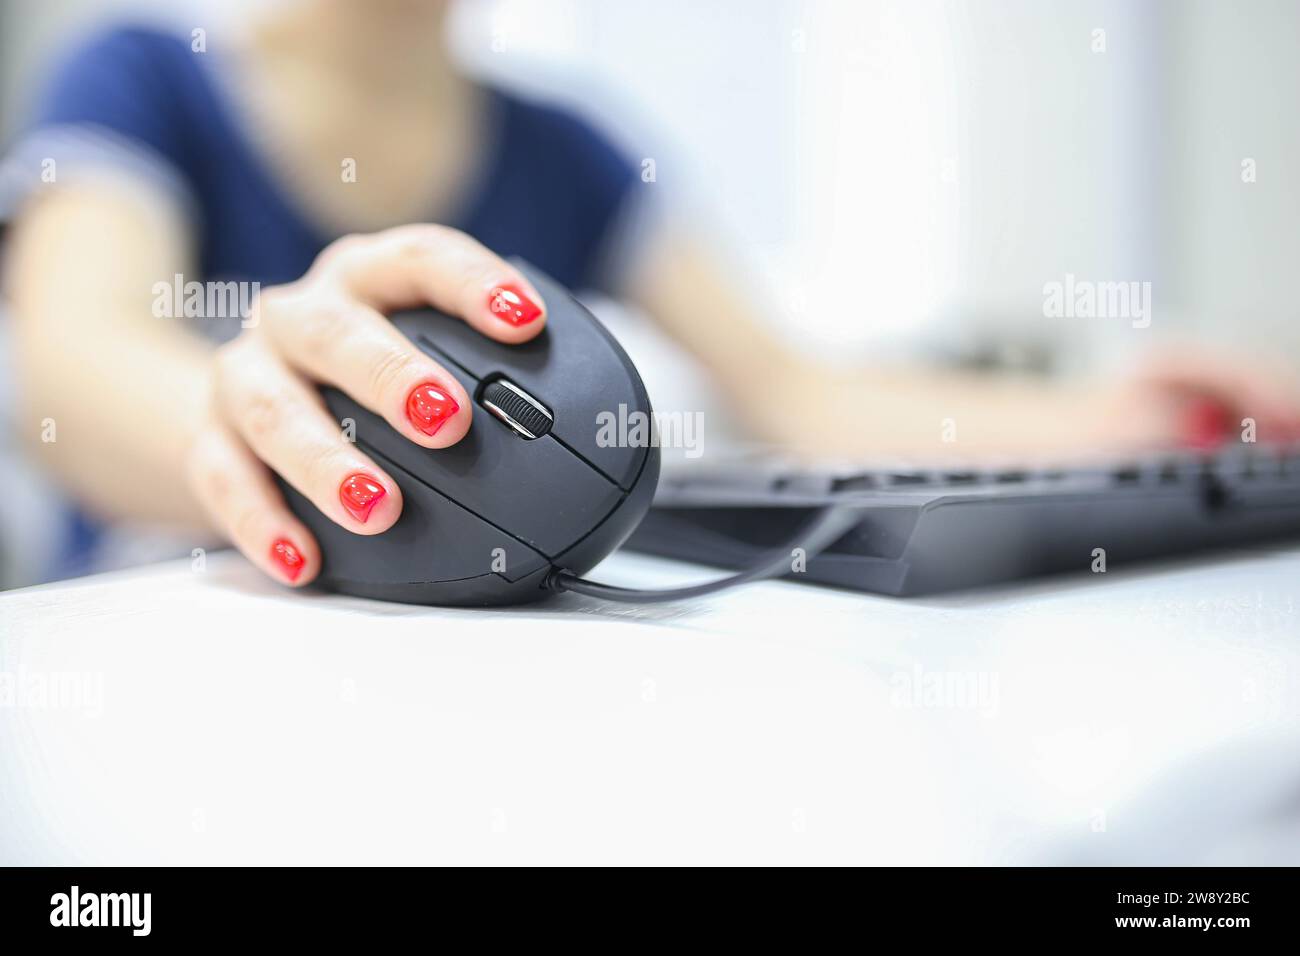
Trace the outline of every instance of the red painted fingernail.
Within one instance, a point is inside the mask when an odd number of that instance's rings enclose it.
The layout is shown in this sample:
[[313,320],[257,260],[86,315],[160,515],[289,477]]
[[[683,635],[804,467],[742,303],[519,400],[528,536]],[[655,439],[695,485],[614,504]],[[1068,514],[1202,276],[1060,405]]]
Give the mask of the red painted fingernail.
[[341,484],[339,494],[341,503],[351,516],[359,522],[365,523],[373,509],[386,494],[386,489],[371,477],[361,473],[348,476]]
[[296,581],[301,574],[305,566],[305,560],[290,540],[281,538],[275,541],[271,547],[271,558],[282,567],[283,572],[290,582]]
[[426,435],[432,436],[453,416],[460,410],[459,404],[445,390],[433,383],[425,383],[416,387],[409,395],[406,406],[406,413],[413,426]]
[[542,308],[531,300],[516,283],[492,287],[488,297],[489,309],[495,316],[515,326],[521,326],[532,322],[542,315]]
[[1182,430],[1183,444],[1196,449],[1210,449],[1222,444],[1229,434],[1230,422],[1227,409],[1219,402],[1209,399],[1197,399],[1187,406],[1183,417]]

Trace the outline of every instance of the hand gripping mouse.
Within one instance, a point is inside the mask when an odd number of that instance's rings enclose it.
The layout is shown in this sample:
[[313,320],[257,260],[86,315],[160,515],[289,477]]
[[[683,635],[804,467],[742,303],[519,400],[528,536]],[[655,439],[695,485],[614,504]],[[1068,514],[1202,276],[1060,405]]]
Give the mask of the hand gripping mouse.
[[475,404],[470,431],[455,446],[433,451],[414,444],[340,390],[322,388],[323,398],[336,420],[355,422],[355,440],[399,485],[405,506],[395,526],[376,536],[355,535],[334,523],[281,480],[289,506],[318,539],[323,563],[316,584],[326,589],[359,596],[421,604],[480,606],[526,603],[551,595],[557,574],[582,575],[629,537],[650,506],[659,477],[659,449],[650,442],[634,448],[598,441],[600,413],[652,416],[649,399],[634,364],[605,328],[563,288],[527,263],[515,262],[546,300],[548,319],[545,329],[531,341],[511,347],[488,339],[459,319],[428,308],[393,315],[393,325],[458,379]]

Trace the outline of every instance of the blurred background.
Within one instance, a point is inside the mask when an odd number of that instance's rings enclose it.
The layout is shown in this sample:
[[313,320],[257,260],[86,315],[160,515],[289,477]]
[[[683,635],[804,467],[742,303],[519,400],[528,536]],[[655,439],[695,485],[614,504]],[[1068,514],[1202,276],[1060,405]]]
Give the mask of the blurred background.
[[[1289,283],[1300,254],[1300,126],[1292,121],[1300,73],[1300,6],[1290,0],[1043,2],[1036,0],[837,2],[830,0],[662,0],[652,5],[581,0],[471,0],[459,4],[450,40],[466,67],[502,85],[551,97],[598,121],[631,155],[656,159],[658,188],[679,207],[705,202],[784,305],[783,329],[812,349],[833,342],[847,358],[870,350],[927,347],[1025,361],[1048,353],[1057,365],[1110,362],[1132,346],[1127,323],[1082,323],[1043,319],[1043,284],[1069,272],[1099,280],[1151,281],[1154,301],[1152,337],[1194,330],[1245,344],[1300,346],[1297,299]],[[4,0],[0,37],[0,129],[11,136],[35,87],[59,50],[104,21],[126,16],[189,29],[237,23],[262,0]],[[874,308],[872,322],[857,323],[817,306],[850,276]],[[1241,181],[1245,159],[1255,160],[1256,181]]]

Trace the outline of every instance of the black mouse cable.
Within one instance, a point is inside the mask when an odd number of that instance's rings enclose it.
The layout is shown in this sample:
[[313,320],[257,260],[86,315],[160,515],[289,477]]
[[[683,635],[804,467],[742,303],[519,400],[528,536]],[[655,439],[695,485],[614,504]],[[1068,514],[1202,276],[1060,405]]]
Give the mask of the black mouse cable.
[[547,578],[547,587],[557,592],[568,591],[612,601],[635,603],[661,603],[698,597],[750,582],[779,576],[790,572],[792,553],[795,548],[802,548],[807,561],[823,551],[855,526],[861,519],[860,509],[841,506],[831,506],[819,510],[799,532],[765,559],[734,575],[696,585],[658,590],[644,590],[627,588],[591,581],[564,570],[555,571]]

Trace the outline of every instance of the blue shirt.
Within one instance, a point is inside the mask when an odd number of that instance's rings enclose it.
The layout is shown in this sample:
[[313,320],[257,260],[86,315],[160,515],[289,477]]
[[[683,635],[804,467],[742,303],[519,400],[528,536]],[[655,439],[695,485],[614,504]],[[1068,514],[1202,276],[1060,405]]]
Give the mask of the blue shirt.
[[[307,216],[284,192],[243,126],[208,54],[192,52],[187,38],[141,26],[119,26],[100,32],[72,52],[55,71],[9,160],[0,188],[0,216],[13,211],[24,192],[37,186],[43,157],[56,159],[60,183],[99,163],[127,167],[183,197],[192,216],[200,274],[185,280],[284,283],[300,277],[334,236]],[[612,228],[639,177],[634,167],[591,127],[564,111],[491,89],[488,93],[488,146],[467,193],[457,198],[455,217],[443,223],[465,231],[502,256],[520,255],[571,289],[608,287],[606,248]],[[60,564],[40,577],[63,577],[94,570],[98,527],[79,513],[71,513]]]
[[[211,73],[209,54],[192,52],[186,38],[143,27],[117,27],[94,37],[65,61],[40,101],[32,127],[37,130],[70,125],[103,129],[147,150],[170,166],[196,202],[200,280],[238,279],[272,285],[300,278],[323,247],[336,237],[309,220],[281,190]],[[602,287],[602,243],[632,184],[639,181],[635,169],[590,127],[566,112],[496,91],[489,91],[489,150],[473,180],[473,194],[459,197],[454,221],[444,222],[470,234],[500,255],[520,255],[569,288]]]

